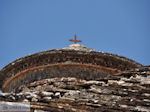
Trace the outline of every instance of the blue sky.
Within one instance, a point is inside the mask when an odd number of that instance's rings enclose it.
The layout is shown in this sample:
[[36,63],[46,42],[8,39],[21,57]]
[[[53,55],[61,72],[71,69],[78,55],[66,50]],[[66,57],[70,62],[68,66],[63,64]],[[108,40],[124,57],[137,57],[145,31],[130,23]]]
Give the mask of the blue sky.
[[72,38],[75,33],[83,41],[82,44],[95,49],[99,51],[104,51],[125,56],[132,59],[145,65],[150,65],[150,49],[149,51],[150,45],[150,0],[0,0],[0,69],[6,65],[17,58],[41,51],[56,48],[62,48],[69,45],[70,43],[68,39]]

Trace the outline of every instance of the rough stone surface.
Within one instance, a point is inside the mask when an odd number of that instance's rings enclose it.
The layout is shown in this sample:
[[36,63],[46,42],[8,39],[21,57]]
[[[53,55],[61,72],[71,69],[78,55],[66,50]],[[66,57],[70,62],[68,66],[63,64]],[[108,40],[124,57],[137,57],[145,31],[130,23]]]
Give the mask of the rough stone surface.
[[121,71],[128,70],[140,67],[142,67],[142,65],[134,61],[121,56],[116,55],[108,53],[98,52],[92,51],[90,52],[65,49],[62,49],[58,50],[54,50],[46,51],[21,58],[11,63],[5,67],[0,71],[0,88],[3,88],[2,85],[8,81],[10,77],[14,77],[15,76],[21,72],[24,72],[32,69],[38,67],[44,67],[49,65],[62,64],[74,63],[83,64],[88,64],[97,66],[101,66]]
[[68,112],[66,111],[73,112],[150,112],[150,70],[145,71],[139,70],[141,69],[137,69],[133,71],[127,71],[111,78],[104,77],[105,80],[88,80],[78,79],[74,77],[66,77],[46,79],[40,80],[23,86],[19,88],[19,93],[1,93],[0,96],[0,100],[5,101],[15,101],[13,102],[26,101],[31,102],[32,107],[31,105],[33,111],[36,112],[41,111],[45,112],[49,111],[60,112]]
[[9,64],[0,71],[0,89],[3,91],[0,91],[0,101],[7,102],[30,102],[31,106],[31,112],[150,112],[150,66],[145,66],[127,58],[109,53],[97,52],[82,45],[74,44],[66,48],[62,49],[56,49],[42,52],[21,58]]

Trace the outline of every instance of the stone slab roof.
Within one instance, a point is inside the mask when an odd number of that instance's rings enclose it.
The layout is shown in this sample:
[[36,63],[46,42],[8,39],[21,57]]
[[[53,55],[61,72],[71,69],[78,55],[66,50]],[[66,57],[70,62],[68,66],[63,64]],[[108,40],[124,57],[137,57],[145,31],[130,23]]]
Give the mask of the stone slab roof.
[[30,83],[29,84],[20,86],[19,91],[18,93],[1,93],[0,96],[0,100],[2,101],[21,102],[30,102],[32,111],[35,112],[39,111],[42,112],[50,112],[48,111],[55,112],[150,112],[150,69],[148,68],[140,68],[142,69],[137,69],[133,71],[127,71],[117,76],[107,75],[106,74],[103,78],[96,80],[88,80],[80,79],[73,77],[59,77],[41,80]]
[[133,60],[129,59],[125,57],[114,54],[102,52],[98,52],[85,46],[78,44],[74,44],[62,49],[55,49],[41,52],[24,57],[20,58],[5,66],[0,72],[0,89],[4,92],[0,92],[0,101],[9,102],[30,102],[31,106],[31,112],[84,112],[150,112],[150,66],[145,66]]

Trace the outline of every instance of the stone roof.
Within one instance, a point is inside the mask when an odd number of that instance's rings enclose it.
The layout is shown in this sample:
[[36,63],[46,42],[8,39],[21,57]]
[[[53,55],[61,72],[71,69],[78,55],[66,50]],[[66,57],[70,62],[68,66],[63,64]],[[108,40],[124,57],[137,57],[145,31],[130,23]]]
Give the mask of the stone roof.
[[0,100],[4,101],[23,102],[30,102],[32,110],[35,112],[38,110],[45,112],[51,111],[52,112],[150,112],[150,69],[148,68],[144,68],[148,70],[143,72],[143,68],[141,69],[137,69],[133,71],[130,71],[119,74],[118,76],[106,75],[102,78],[98,80],[88,80],[80,79],[73,77],[58,77],[36,81],[29,84],[20,86],[19,91],[18,93],[1,93],[0,96]]
[[18,59],[4,67],[0,72],[0,87],[3,91],[0,95],[0,101],[19,102],[30,102],[31,106],[31,111],[34,112],[40,111],[43,112],[51,111],[52,112],[113,112],[150,112],[150,67],[143,65],[125,57],[109,53],[102,52],[98,52],[83,45],[77,44],[73,44],[68,47],[60,49],[55,49],[41,52],[34,54]]
[[[88,52],[77,50],[66,49],[62,49],[58,50],[51,50],[38,53],[25,57],[18,59],[5,67],[0,71],[0,86],[4,91],[6,87],[9,88],[15,88],[10,86],[20,85],[22,83],[28,82],[29,80],[28,78],[27,81],[24,79],[20,80],[19,77],[22,78],[22,76],[28,76],[28,73],[31,72],[30,74],[37,69],[38,71],[40,70],[39,67],[43,70],[48,70],[54,66],[64,65],[71,64],[75,65],[76,64],[80,65],[84,68],[86,68],[86,66],[84,67],[83,65],[93,66],[97,72],[96,68],[99,67],[104,68],[108,70],[117,71],[116,73],[126,70],[134,69],[140,67],[142,67],[142,65],[138,63],[127,58],[112,54],[108,53],[98,52]],[[100,71],[99,74],[101,74]],[[113,72],[112,72],[113,74],[115,73]],[[46,68],[48,69],[43,69]],[[56,73],[55,76],[57,75]],[[33,80],[32,78],[31,81]]]

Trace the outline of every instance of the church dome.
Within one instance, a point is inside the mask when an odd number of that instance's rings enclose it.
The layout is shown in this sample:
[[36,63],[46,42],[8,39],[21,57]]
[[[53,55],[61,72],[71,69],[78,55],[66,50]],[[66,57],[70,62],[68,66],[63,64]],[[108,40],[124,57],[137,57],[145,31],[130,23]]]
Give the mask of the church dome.
[[124,57],[109,53],[99,52],[96,51],[83,45],[75,43],[76,44],[72,44],[67,47],[60,49],[54,49],[37,53],[17,59],[3,68],[0,73],[1,73],[0,77],[1,81],[0,82],[0,86],[2,90],[7,92],[16,91],[19,86],[22,85],[30,83],[33,81],[39,80],[47,78],[58,77],[75,77],[88,80],[95,79],[99,79],[105,75],[116,75],[126,70],[129,70],[141,67],[142,65],[130,59]]
[[75,35],[75,39],[69,40],[75,43],[67,47],[59,49],[53,49],[37,53],[20,58],[10,63],[0,70],[0,87],[3,92],[0,92],[0,101],[11,103],[15,102],[26,103],[30,104],[30,108],[32,112],[97,112],[132,112],[130,111],[139,112],[149,112],[150,100],[150,67],[143,65],[125,57],[110,53],[100,52],[77,43],[81,40],[77,40]]

